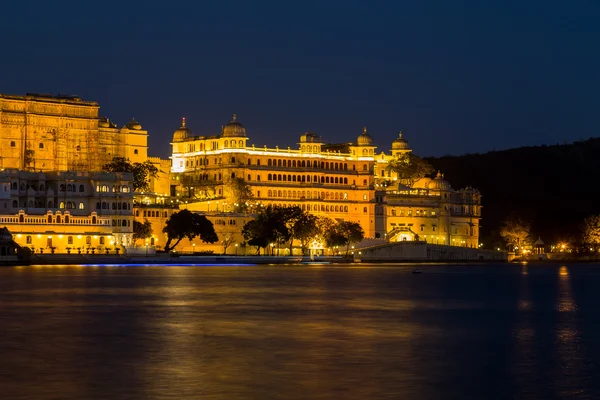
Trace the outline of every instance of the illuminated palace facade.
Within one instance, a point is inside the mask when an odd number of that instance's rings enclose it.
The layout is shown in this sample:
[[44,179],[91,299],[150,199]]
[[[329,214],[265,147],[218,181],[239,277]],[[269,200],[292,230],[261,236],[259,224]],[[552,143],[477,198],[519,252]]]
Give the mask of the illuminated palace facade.
[[111,120],[99,116],[99,106],[97,102],[86,101],[74,96],[57,96],[34,94],[19,96],[0,94],[0,168],[10,168],[31,171],[98,171],[114,157],[126,157],[132,162],[144,162],[147,158],[147,133],[135,119],[119,129]]
[[391,153],[377,153],[373,140],[365,127],[352,143],[326,144],[319,135],[309,132],[300,136],[297,149],[249,145],[245,127],[234,116],[233,120],[222,128],[218,135],[196,135],[187,127],[184,119],[180,128],[174,132],[172,143],[172,171],[186,187],[181,188],[187,193],[202,188],[202,200],[185,206],[191,209],[204,212],[231,210],[233,205],[227,204],[225,195],[229,180],[236,177],[243,178],[251,189],[256,202],[263,205],[299,206],[314,215],[358,222],[363,227],[366,237],[379,238],[393,241],[418,239],[441,244],[471,247],[478,247],[479,223],[481,215],[481,196],[476,189],[468,188],[455,191],[440,173],[434,179],[424,178],[409,187],[399,184],[397,175],[387,169],[389,161],[397,155],[411,151],[401,132],[393,143]]
[[135,163],[149,160],[161,170],[161,180],[150,183],[154,191],[163,195],[169,193],[170,162],[147,156],[147,132],[134,120],[119,128],[110,119],[99,116],[99,104],[73,96],[30,94],[19,96],[0,94],[0,209],[0,225],[6,226],[13,234],[18,244],[47,252],[54,248],[59,252],[81,248],[99,251],[120,246],[126,247],[132,245],[133,223],[133,205],[132,174],[100,172],[103,166],[115,157],[124,157]]

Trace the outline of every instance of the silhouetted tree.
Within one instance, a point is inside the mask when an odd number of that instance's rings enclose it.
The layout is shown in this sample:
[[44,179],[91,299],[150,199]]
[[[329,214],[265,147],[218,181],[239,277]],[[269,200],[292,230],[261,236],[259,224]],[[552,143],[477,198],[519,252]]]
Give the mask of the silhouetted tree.
[[142,223],[134,219],[133,226],[133,237],[134,243],[140,239],[146,239],[152,237],[153,232],[152,225],[147,219]]
[[[167,234],[167,240],[164,250],[168,252],[175,248],[183,238],[187,238],[191,240],[198,236],[204,243],[214,243],[218,241],[218,237],[215,231],[212,223],[205,216],[193,213],[186,209],[173,214],[166,222],[163,232]],[[171,246],[173,240],[177,241]]]
[[102,170],[109,172],[127,172],[133,174],[133,183],[132,183],[134,191],[146,192],[150,190],[150,178],[156,178],[159,169],[149,161],[146,161],[142,163],[134,162],[136,163],[131,163],[126,159],[122,157],[115,157],[111,162],[104,165]]

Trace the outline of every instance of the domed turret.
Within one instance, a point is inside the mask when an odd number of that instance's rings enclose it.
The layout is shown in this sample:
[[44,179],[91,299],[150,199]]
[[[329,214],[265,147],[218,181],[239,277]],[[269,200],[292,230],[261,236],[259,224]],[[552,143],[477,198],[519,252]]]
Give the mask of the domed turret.
[[362,133],[358,136],[357,141],[357,145],[362,146],[367,146],[372,144],[373,140],[371,136],[367,133],[367,129],[365,126]]
[[404,139],[403,136],[402,131],[400,131],[397,139],[395,139],[392,143],[392,150],[409,150],[408,140]]
[[236,114],[233,114],[233,118],[231,122],[223,127],[222,136],[225,137],[246,137],[246,131],[243,125],[236,121]]
[[435,178],[429,183],[428,188],[431,190],[452,190],[452,188],[449,183],[449,182],[444,179],[444,176],[439,170]]
[[316,133],[312,132],[307,132],[302,135],[301,134],[300,141],[302,143],[319,143],[321,142],[321,138]]
[[142,128],[142,127],[133,117],[132,120],[127,124],[126,125],[127,128],[133,130],[141,130]]
[[109,119],[105,117],[101,117],[99,118],[98,127],[103,128],[109,128],[111,124],[110,123]]
[[182,119],[182,123],[181,127],[174,132],[173,137],[173,142],[185,140],[191,136],[191,131],[190,129],[186,127],[186,119],[184,116]]

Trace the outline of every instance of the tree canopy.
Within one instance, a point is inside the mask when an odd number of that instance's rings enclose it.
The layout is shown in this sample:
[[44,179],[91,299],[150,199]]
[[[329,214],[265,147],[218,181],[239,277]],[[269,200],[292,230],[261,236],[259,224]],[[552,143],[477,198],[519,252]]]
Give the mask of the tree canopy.
[[252,191],[244,179],[239,177],[231,178],[226,182],[224,194],[225,199],[230,208],[233,212],[242,213],[247,212],[254,199]]
[[150,178],[155,178],[158,173],[158,168],[148,161],[141,163],[138,162],[132,163],[127,159],[122,157],[115,157],[111,162],[104,165],[102,170],[109,172],[127,172],[133,174],[133,183],[132,183],[134,191],[145,192],[150,190]]
[[346,246],[346,254],[347,256],[351,244],[359,242],[364,238],[364,231],[359,223],[351,221],[338,221],[338,222],[330,224],[324,229],[323,236],[327,247]]
[[272,243],[285,243],[290,237],[290,233],[285,220],[285,214],[282,207],[278,207],[270,205],[259,211],[255,219],[245,224],[242,230],[243,235],[248,244],[257,248],[257,253],[259,253],[261,248],[265,248]]
[[435,170],[430,163],[411,152],[407,152],[396,155],[389,161],[387,169],[398,174],[399,182],[410,187],[418,180],[426,176],[433,174]]
[[153,232],[152,225],[146,218],[145,221],[142,223],[134,219],[133,226],[133,238],[134,242],[140,239],[146,239],[152,237]]
[[[168,252],[175,248],[183,238],[187,238],[191,240],[198,236],[204,243],[214,243],[218,241],[218,237],[215,231],[212,223],[205,216],[193,213],[185,209],[171,215],[162,231],[167,234],[167,240],[164,250]],[[171,244],[174,240],[175,244]]]
[[595,245],[600,244],[600,214],[595,214],[586,218],[583,223],[582,232],[582,238],[584,243],[589,244],[593,244]]
[[517,250],[521,250],[524,245],[527,244],[531,234],[530,224],[517,217],[512,217],[504,221],[502,228],[500,230],[500,236],[510,245],[515,246]]

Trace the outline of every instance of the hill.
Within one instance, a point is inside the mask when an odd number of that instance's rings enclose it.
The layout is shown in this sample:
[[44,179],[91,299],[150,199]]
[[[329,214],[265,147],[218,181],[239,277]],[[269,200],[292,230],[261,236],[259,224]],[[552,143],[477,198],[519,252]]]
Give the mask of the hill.
[[442,171],[455,188],[471,186],[479,189],[483,196],[483,216],[481,232],[482,240],[491,246],[498,238],[497,232],[503,221],[512,214],[532,223],[533,235],[542,237],[547,244],[580,237],[580,226],[584,218],[591,214],[600,213],[600,188],[599,184],[600,172],[600,138],[592,138],[570,144],[516,148],[502,151],[494,151],[482,154],[470,154],[459,156],[446,156],[427,159],[436,169]]

